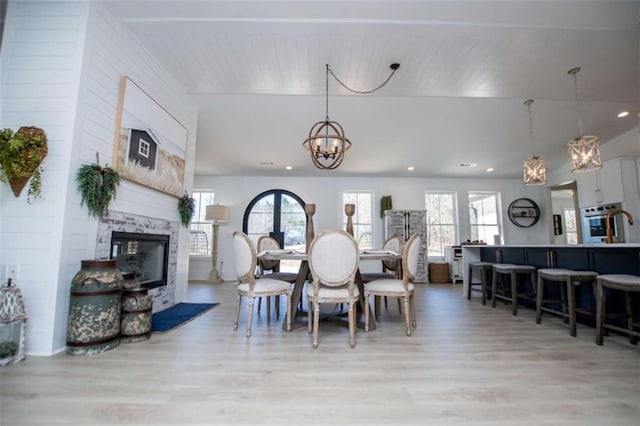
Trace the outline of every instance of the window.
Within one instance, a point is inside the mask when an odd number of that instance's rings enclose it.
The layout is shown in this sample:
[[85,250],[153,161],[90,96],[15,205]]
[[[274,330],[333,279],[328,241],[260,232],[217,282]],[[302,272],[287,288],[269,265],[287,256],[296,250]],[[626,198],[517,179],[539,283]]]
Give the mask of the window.
[[[343,195],[343,204],[355,204],[355,213],[352,218],[354,233],[354,237],[358,243],[358,245],[361,250],[373,248],[373,194],[370,192],[345,192]],[[347,217],[343,209],[343,229],[346,229]]]
[[195,210],[190,227],[190,255],[211,255],[212,233],[212,227],[210,222],[205,221],[206,211],[206,206],[214,204],[214,200],[215,196],[214,192],[204,192],[194,191],[192,196],[195,201]]
[[457,223],[456,194],[452,192],[427,192],[425,195],[425,204],[427,212],[428,252],[428,256],[444,256],[444,247],[455,245],[457,241]]
[[150,144],[142,139],[139,140],[138,154],[146,158],[150,157],[149,156],[150,148]]
[[481,241],[489,243],[493,243],[496,235],[500,236],[501,232],[501,227],[499,211],[499,193],[493,192],[469,192],[469,198],[471,241]]
[[575,209],[564,209],[563,214],[564,212],[564,217],[566,233],[566,244],[578,244],[577,228],[577,224],[576,220]]

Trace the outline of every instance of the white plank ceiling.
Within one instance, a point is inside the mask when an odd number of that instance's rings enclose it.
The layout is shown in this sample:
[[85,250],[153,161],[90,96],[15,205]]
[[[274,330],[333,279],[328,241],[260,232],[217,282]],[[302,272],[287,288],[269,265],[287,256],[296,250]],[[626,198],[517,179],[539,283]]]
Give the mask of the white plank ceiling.
[[[196,174],[226,175],[489,177],[520,177],[521,161],[535,153],[547,158],[551,170],[567,163],[566,142],[578,135],[578,114],[570,68],[581,67],[578,84],[584,133],[600,135],[603,143],[638,126],[640,105],[640,2],[528,1],[308,1],[109,1],[109,7],[146,49],[176,78],[199,106]],[[324,120],[325,63],[350,87],[367,91],[384,81],[394,61],[402,66],[386,87],[371,95],[354,95],[329,80],[329,116],[342,124],[354,146],[339,169],[333,171],[315,170],[302,144],[314,122]],[[533,145],[530,138],[527,108],[522,102],[533,98]],[[625,120],[615,117],[623,109],[631,113]],[[477,168],[461,168],[460,163],[479,163]]]

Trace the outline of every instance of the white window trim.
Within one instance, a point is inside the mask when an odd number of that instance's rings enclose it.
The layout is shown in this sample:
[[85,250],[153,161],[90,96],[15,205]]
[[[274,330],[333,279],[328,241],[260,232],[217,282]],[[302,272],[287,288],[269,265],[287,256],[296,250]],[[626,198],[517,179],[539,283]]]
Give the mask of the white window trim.
[[[343,208],[341,209],[340,216],[340,222],[346,231],[346,216],[344,212],[344,200],[345,194],[370,194],[372,206],[371,211],[371,220],[370,224],[371,228],[371,240],[372,248],[375,248],[376,244],[375,219],[378,209],[376,206],[376,196],[374,190],[343,190],[340,199],[340,204]],[[354,232],[356,227],[356,222],[353,220]]]
[[150,143],[141,138],[139,141],[138,152],[138,154],[146,158],[149,158],[150,150]]
[[[454,243],[460,241],[460,233],[459,214],[458,191],[438,190],[431,191],[425,191],[424,195],[425,207],[427,211],[427,230],[431,226],[454,226]],[[453,197],[453,216],[454,224],[433,225],[428,224],[429,210],[426,204],[426,197],[430,194],[451,194]],[[441,256],[436,256],[433,258],[444,258],[444,247],[443,252]]]
[[[504,233],[505,231],[503,224],[502,195],[500,191],[490,190],[469,190],[467,193],[468,199],[468,209],[471,205],[471,194],[492,194],[496,196],[496,211],[498,232],[501,241],[504,241],[505,237]],[[469,231],[471,235],[474,225],[471,224],[471,220],[470,215],[468,219],[469,225]],[[493,245],[494,241],[485,241],[488,245]],[[482,224],[485,226],[492,226],[490,225]],[[475,225],[476,227],[479,225]]]

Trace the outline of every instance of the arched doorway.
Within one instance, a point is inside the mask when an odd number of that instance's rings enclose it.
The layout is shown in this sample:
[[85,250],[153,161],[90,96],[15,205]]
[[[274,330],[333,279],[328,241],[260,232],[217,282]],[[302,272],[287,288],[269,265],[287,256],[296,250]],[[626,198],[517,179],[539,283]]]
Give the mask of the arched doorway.
[[243,222],[243,230],[255,243],[260,236],[269,235],[275,238],[283,248],[288,248],[300,250],[304,250],[306,242],[306,217],[304,211],[305,202],[296,194],[286,190],[278,189],[272,189],[259,194],[251,200],[244,213]]

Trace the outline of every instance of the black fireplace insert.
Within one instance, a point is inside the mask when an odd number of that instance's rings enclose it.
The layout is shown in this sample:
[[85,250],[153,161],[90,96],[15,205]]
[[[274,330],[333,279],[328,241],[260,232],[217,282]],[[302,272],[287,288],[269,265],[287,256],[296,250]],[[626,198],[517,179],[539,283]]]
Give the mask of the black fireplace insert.
[[134,273],[135,279],[142,288],[155,288],[167,285],[168,257],[170,236],[158,234],[132,233],[113,231],[111,239],[110,259],[117,259],[117,266],[123,274]]

